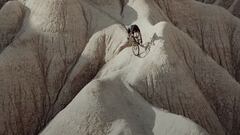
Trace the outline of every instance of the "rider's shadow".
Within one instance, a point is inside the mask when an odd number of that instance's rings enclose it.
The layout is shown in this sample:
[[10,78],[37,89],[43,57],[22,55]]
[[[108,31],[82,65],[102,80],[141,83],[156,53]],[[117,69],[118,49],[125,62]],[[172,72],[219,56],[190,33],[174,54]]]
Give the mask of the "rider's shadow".
[[141,52],[138,57],[143,58],[147,56],[150,52],[151,50],[151,46],[154,46],[156,41],[163,40],[163,38],[159,36],[155,33],[154,33],[150,41],[151,42],[146,42],[145,45],[143,45],[144,50],[142,51]]
[[154,33],[153,37],[152,37],[150,42],[154,45],[155,45],[155,41],[160,40],[164,39],[163,38],[159,36],[155,33]]

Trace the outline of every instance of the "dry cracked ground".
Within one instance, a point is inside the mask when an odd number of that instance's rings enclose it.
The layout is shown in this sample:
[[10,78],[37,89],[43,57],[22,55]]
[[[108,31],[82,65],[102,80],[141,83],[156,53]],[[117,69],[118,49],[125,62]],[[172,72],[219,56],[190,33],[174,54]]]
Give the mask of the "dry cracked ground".
[[[240,0],[205,0],[201,3],[193,0],[40,0],[18,0],[12,1],[0,0],[0,23],[0,135],[7,135],[144,135],[240,135],[240,29],[239,8]],[[141,54],[138,58],[133,53],[127,42],[127,33],[125,27],[135,23],[140,27],[144,43],[149,43],[148,49],[141,48]]]

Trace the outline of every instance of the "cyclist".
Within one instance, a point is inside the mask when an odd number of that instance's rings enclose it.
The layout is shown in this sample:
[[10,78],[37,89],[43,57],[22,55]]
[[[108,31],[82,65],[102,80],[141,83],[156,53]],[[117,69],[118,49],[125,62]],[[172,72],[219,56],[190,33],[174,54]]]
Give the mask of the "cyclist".
[[123,49],[127,47],[130,47],[131,46],[133,50],[134,55],[139,56],[140,54],[140,50],[139,46],[143,47],[142,43],[142,39],[140,30],[138,26],[136,25],[131,25],[128,29],[127,27],[128,37],[128,43],[125,45],[121,47],[120,46],[119,52]]
[[129,29],[128,27],[128,40],[131,40],[131,38],[140,45],[142,44],[142,39],[140,30],[138,26],[136,25],[131,25]]

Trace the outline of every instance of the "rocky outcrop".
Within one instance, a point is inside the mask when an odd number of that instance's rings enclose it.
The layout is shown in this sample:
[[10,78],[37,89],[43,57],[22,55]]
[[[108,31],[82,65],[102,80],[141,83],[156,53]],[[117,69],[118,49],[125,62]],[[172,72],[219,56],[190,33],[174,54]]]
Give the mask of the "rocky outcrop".
[[[12,37],[5,38],[0,41],[3,46],[0,55],[0,109],[0,134],[7,135],[28,135],[40,133],[44,135],[75,135],[79,134],[104,135],[116,135],[120,134],[129,135],[183,135],[188,134],[205,135],[209,134],[218,135],[240,135],[240,109],[240,79],[239,62],[240,20],[235,17],[225,10],[216,6],[207,5],[191,0],[137,0],[102,0],[98,1],[82,0],[27,0],[23,2],[7,2],[0,11],[0,18],[6,18],[0,21],[0,28],[2,33],[11,33]],[[142,48],[140,57],[133,56],[132,49],[127,43],[127,34],[125,26],[136,24],[140,27],[144,43],[151,45],[146,50]],[[10,21],[14,23],[6,23]]]

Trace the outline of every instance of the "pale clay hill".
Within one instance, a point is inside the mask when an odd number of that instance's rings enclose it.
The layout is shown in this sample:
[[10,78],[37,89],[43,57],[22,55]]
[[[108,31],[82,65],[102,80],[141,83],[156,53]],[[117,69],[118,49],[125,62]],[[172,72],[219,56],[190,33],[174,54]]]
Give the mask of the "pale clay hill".
[[[0,115],[0,135],[7,135],[142,135],[240,135],[240,20],[225,9],[191,0],[40,0],[7,1],[0,11]],[[136,23],[141,29],[144,43],[153,41],[149,51],[143,51],[141,57],[134,56],[131,47],[126,47],[127,39],[127,33],[125,27]]]

